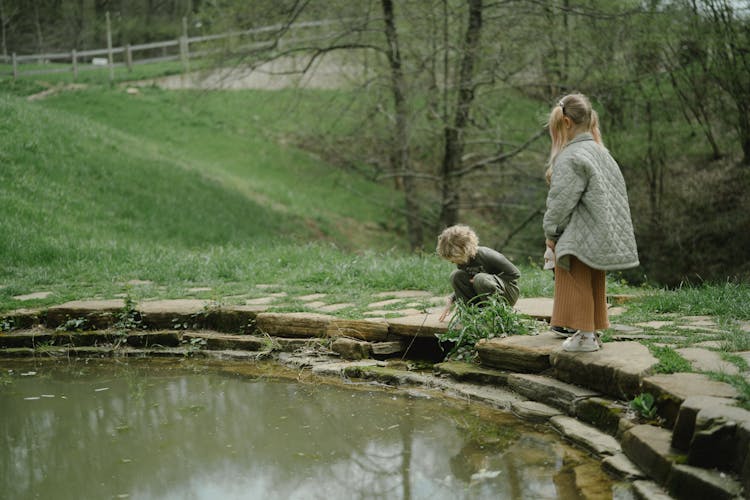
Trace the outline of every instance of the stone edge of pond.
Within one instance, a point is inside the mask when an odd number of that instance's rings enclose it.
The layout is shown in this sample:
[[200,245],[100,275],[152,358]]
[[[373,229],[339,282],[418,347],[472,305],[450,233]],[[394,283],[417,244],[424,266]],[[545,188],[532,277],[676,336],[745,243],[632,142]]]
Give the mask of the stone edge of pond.
[[[435,334],[447,329],[432,313],[392,319],[346,320],[325,314],[267,312],[264,306],[232,306],[213,308],[199,300],[174,300],[147,302],[124,314],[122,300],[105,301],[76,301],[42,310],[17,310],[0,318],[5,324],[23,331],[0,334],[0,357],[34,357],[188,356],[246,360],[275,359],[288,366],[321,376],[363,379],[394,386],[438,389],[449,395],[507,410],[529,421],[546,422],[572,442],[602,459],[602,466],[624,479],[638,479],[635,491],[641,498],[651,498],[655,491],[669,499],[665,489],[678,498],[743,498],[750,494],[750,412],[734,406],[736,393],[728,386],[698,374],[652,375],[656,361],[643,345],[633,342],[608,343],[599,353],[564,353],[551,335],[495,339],[478,348],[483,366],[441,362],[429,373],[382,361],[397,354],[403,359],[416,340],[435,342]],[[655,395],[660,421],[641,423],[634,420],[623,401],[647,389]],[[139,328],[122,332],[123,326]]]

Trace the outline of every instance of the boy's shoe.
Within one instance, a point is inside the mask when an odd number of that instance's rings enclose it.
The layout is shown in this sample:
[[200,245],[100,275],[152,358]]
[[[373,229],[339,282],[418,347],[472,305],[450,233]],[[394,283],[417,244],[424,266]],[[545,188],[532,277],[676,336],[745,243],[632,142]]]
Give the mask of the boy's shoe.
[[551,329],[556,336],[560,338],[568,338],[575,334],[577,330],[559,326],[552,326]]
[[579,332],[578,332],[563,342],[562,349],[569,352],[590,352],[597,351],[601,348],[595,334],[594,336],[585,337]]

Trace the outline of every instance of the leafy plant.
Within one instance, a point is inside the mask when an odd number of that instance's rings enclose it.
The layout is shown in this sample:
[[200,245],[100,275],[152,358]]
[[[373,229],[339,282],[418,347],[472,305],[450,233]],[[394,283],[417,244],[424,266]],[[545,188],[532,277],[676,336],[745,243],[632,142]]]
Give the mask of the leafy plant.
[[14,327],[15,326],[15,322],[13,318],[3,318],[1,319],[0,320],[0,333],[7,332],[11,331]]
[[142,319],[140,313],[135,308],[135,302],[131,296],[127,295],[124,300],[125,303],[123,308],[117,315],[117,322],[114,324],[115,328],[129,330],[137,329],[142,327]]
[[69,331],[78,332],[86,329],[89,323],[87,318],[70,318],[56,328],[57,331]]
[[491,296],[479,304],[466,304],[462,302],[457,302],[455,312],[445,333],[437,334],[438,340],[442,343],[452,343],[454,347],[447,353],[446,358],[467,361],[471,361],[475,355],[475,345],[480,340],[516,334],[529,334],[529,325],[524,321],[522,316],[517,314],[504,300]]
[[649,393],[642,393],[629,402],[630,407],[634,410],[643,418],[649,420],[653,420],[656,416],[657,409],[653,395]]

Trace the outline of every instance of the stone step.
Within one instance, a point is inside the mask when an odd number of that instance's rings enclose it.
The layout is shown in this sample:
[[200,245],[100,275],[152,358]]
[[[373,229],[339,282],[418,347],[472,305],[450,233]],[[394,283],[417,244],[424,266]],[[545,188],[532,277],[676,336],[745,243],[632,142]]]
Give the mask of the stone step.
[[688,464],[706,468],[716,468],[723,471],[729,471],[739,474],[744,478],[746,487],[750,486],[750,430],[750,411],[735,406],[717,405],[709,405],[700,409],[696,415],[693,435],[689,445]]
[[622,450],[630,460],[660,484],[665,485],[669,476],[673,463],[678,462],[684,463],[687,457],[671,447],[671,434],[669,430],[645,424],[632,427],[624,433],[621,442]]
[[205,349],[216,350],[228,350],[257,351],[264,350],[270,347],[270,342],[264,338],[248,335],[236,335],[212,332],[189,332],[182,336],[183,341],[189,344],[204,344]]
[[641,379],[648,375],[658,363],[657,359],[652,355],[646,346],[635,342],[611,342],[605,344],[599,351],[591,352],[568,352],[560,350],[553,351],[550,355],[550,361],[558,378],[567,382],[587,387],[618,399],[629,400],[641,392]]
[[741,498],[742,492],[742,486],[736,479],[720,472],[686,465],[673,465],[666,487],[670,494],[681,500],[733,500]]
[[449,376],[455,380],[503,386],[507,385],[507,381],[509,374],[508,372],[484,368],[472,363],[453,361],[449,361],[433,365],[433,369],[436,373]]
[[604,469],[609,471],[621,478],[631,481],[638,479],[643,479],[646,477],[643,471],[636,466],[624,453],[621,452],[607,457],[602,460],[602,465]]
[[85,300],[73,301],[50,307],[45,311],[33,310],[24,310],[12,311],[4,316],[10,320],[15,328],[20,328],[43,324],[50,328],[64,327],[67,322],[78,320],[85,320],[85,329],[104,329],[117,326],[118,322],[134,322],[143,327],[154,329],[177,329],[200,328],[210,329],[221,332],[246,332],[250,331],[257,315],[267,309],[263,306],[247,305],[234,305],[215,307],[208,300],[184,299],[145,301],[136,305],[132,311],[125,311],[125,301],[121,299],[111,300]]
[[387,322],[383,320],[357,320],[333,319],[328,323],[326,332],[328,337],[348,337],[361,340],[375,342],[391,340],[389,337],[389,326]]
[[640,500],[674,500],[674,498],[665,491],[656,483],[650,480],[636,480],[633,484],[633,490],[636,496]]
[[590,397],[581,399],[575,403],[575,416],[582,421],[595,427],[610,435],[617,437],[623,432],[634,425],[628,416],[628,408],[625,403],[601,397]]
[[522,419],[537,423],[547,422],[551,418],[559,415],[563,415],[562,410],[553,407],[536,401],[521,401],[511,405],[511,411]]
[[316,313],[273,313],[265,312],[257,314],[255,321],[255,326],[260,332],[271,336],[294,337],[302,338],[309,337],[327,337],[328,324],[336,317],[328,315]]
[[527,373],[537,373],[550,369],[550,354],[556,350],[560,349],[561,341],[550,332],[546,332],[539,335],[515,335],[501,338],[483,339],[477,343],[476,348],[481,364],[490,368]]
[[728,398],[734,398],[738,397],[738,391],[729,384],[713,380],[706,375],[694,373],[676,373],[672,374],[658,374],[645,377],[642,382],[642,392],[652,394],[656,402],[659,415],[664,418],[666,427],[673,428],[677,419],[680,407],[687,398],[693,396],[710,396]]
[[621,447],[617,440],[593,427],[581,422],[575,418],[561,415],[550,418],[550,423],[565,437],[583,448],[600,456],[609,456],[617,454],[621,452]]
[[106,300],[72,301],[59,305],[53,306],[47,309],[45,320],[45,324],[50,328],[56,328],[64,325],[70,320],[81,319],[85,318],[89,329],[106,329],[117,321],[117,315],[122,312],[125,307],[125,301],[122,299]]
[[569,415],[575,414],[576,405],[583,399],[599,396],[596,392],[557,380],[553,378],[534,374],[509,374],[508,379],[508,386],[513,390],[529,399],[540,402],[559,409]]
[[399,318],[390,318],[387,320],[389,327],[389,334],[410,339],[416,337],[424,338],[425,337],[434,339],[435,335],[445,333],[448,329],[448,322],[439,322],[440,313],[429,313],[427,314],[422,314],[407,316]]
[[695,427],[697,416],[702,409],[723,406],[733,406],[737,401],[731,398],[723,398],[711,396],[699,396],[689,396],[683,401],[679,408],[677,417],[673,429],[672,442],[672,446],[680,450],[688,451],[695,431]]

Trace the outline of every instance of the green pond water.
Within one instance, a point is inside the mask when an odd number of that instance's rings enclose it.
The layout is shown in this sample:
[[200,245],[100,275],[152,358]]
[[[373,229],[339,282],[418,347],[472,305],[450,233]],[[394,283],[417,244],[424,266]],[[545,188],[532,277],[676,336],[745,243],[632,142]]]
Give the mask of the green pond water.
[[[316,499],[389,498],[438,499],[472,498],[523,499],[631,498],[628,492],[604,473],[598,463],[579,450],[568,446],[546,426],[531,426],[506,413],[439,397],[419,397],[362,384],[323,384],[308,375],[290,374],[273,365],[164,360],[70,360],[62,361],[0,361],[0,498],[7,499]],[[575,476],[584,477],[591,486],[582,494],[575,484]]]

